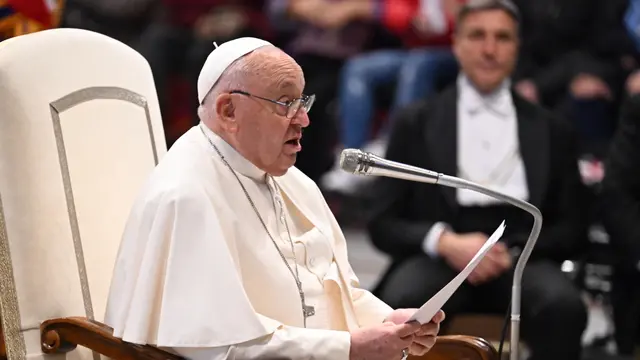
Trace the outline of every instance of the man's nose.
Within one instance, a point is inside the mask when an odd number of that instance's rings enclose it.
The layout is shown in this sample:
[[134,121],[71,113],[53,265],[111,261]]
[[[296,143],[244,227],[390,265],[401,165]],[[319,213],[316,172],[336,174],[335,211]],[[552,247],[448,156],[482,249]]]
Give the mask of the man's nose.
[[496,52],[497,48],[497,43],[495,39],[489,38],[489,39],[484,40],[482,49],[483,53],[487,56],[494,56]]
[[310,120],[308,114],[304,109],[300,109],[293,118],[292,120],[292,124],[299,125],[304,128],[310,125]]

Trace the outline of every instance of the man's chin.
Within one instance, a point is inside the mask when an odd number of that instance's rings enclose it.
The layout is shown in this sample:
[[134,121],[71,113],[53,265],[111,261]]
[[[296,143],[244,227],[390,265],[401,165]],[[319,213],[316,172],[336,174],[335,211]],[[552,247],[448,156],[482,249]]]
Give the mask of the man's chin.
[[271,169],[268,173],[275,177],[282,176],[286,174],[290,168],[294,166],[297,156],[297,152],[292,154],[282,154],[280,159],[278,159],[278,164]]
[[274,177],[280,177],[286,175],[290,167],[284,167],[286,168],[276,169],[268,172],[269,174],[270,175]]
[[494,75],[496,76],[482,76],[478,77],[474,84],[481,92],[485,92],[490,93],[494,91],[503,83],[504,79],[502,76]]
[[293,166],[297,160],[297,156],[299,152],[295,151],[291,151],[287,152],[288,151],[283,151],[279,160],[282,164],[291,164],[288,166]]

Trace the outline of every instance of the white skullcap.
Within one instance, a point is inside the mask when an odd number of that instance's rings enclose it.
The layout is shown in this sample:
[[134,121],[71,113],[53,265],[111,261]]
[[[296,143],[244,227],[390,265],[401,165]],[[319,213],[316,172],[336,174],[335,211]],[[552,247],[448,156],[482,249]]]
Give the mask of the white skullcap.
[[271,43],[257,38],[247,37],[243,37],[226,42],[221,45],[216,47],[208,56],[200,72],[197,84],[198,98],[200,105],[211,89],[216,83],[222,74],[234,61],[251,52],[263,46],[272,45]]

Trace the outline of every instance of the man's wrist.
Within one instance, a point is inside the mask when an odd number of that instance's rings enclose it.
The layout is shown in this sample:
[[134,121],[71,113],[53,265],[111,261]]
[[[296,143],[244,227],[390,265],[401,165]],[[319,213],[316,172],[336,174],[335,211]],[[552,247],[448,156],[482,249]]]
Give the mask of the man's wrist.
[[428,255],[435,258],[439,256],[438,245],[441,236],[443,232],[450,228],[447,224],[443,222],[438,222],[433,224],[427,233],[424,240],[422,244],[422,250]]
[[439,254],[443,257],[446,257],[449,252],[451,248],[452,241],[456,240],[455,239],[455,233],[447,229],[445,229],[441,234],[437,244],[437,250]]

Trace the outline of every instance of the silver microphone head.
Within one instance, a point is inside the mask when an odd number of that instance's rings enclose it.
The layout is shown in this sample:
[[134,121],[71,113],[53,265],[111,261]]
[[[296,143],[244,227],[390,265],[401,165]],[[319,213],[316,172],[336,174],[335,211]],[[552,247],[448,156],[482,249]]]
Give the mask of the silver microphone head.
[[345,171],[351,173],[355,173],[357,170],[359,165],[359,161],[362,157],[362,151],[355,149],[346,149],[341,152],[340,159],[340,168]]
[[340,165],[341,169],[352,174],[368,176],[382,176],[420,182],[431,183],[438,183],[441,177],[439,173],[432,171],[405,164],[399,163],[382,158],[374,154],[356,149],[346,149],[342,151],[340,158]]
[[340,168],[345,171],[350,173],[357,174],[366,175],[370,169],[370,162],[371,164],[370,154],[357,149],[346,149],[341,152],[340,161]]

